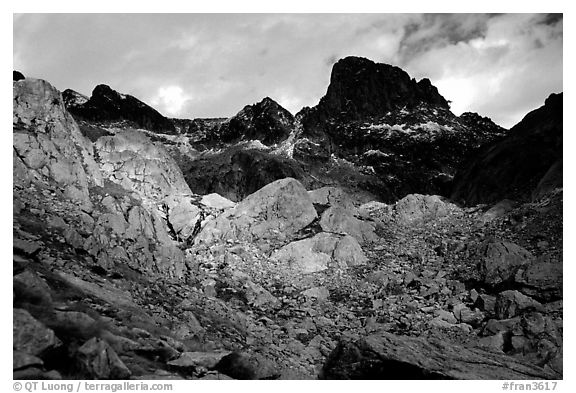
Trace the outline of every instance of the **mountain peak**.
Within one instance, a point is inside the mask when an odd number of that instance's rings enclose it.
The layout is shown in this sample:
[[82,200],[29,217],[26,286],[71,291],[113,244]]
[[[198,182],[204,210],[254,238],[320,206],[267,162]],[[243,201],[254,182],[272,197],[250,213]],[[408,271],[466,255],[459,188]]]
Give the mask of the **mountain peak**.
[[[68,110],[74,115],[86,120],[93,121],[117,121],[126,120],[134,123],[139,127],[153,131],[165,133],[175,133],[176,131],[173,123],[153,108],[136,98],[130,95],[121,94],[107,85],[103,84],[99,84],[93,89],[91,97],[86,101],[79,104],[71,105],[67,104]],[[66,92],[68,97],[76,96],[82,98],[80,94],[68,89]]]
[[365,58],[352,56],[341,59],[334,64],[331,75],[330,84],[326,94],[321,100],[318,107],[330,117],[338,117],[343,115],[348,118],[357,119],[363,119],[375,116],[381,116],[394,109],[406,106],[413,107],[422,104],[426,104],[448,109],[450,104],[439,93],[436,87],[426,77],[418,82],[399,67],[388,64],[374,62]]

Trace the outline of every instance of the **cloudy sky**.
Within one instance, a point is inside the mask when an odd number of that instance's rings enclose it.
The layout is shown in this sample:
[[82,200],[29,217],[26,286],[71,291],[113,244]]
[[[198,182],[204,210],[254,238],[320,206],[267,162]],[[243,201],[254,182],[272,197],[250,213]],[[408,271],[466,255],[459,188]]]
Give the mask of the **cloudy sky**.
[[452,105],[452,112],[475,111],[506,127],[514,125],[529,111],[540,106],[550,93],[562,91],[563,20],[561,15],[531,14],[485,15],[481,14],[127,14],[18,14],[14,16],[13,67],[28,76],[46,79],[61,90],[71,88],[88,96],[97,84],[104,83],[121,92],[136,96],[169,117],[229,117],[248,105],[270,96],[294,114],[304,106],[314,106],[324,94],[329,82],[331,66],[340,58],[353,55],[400,66],[417,79],[428,77]]

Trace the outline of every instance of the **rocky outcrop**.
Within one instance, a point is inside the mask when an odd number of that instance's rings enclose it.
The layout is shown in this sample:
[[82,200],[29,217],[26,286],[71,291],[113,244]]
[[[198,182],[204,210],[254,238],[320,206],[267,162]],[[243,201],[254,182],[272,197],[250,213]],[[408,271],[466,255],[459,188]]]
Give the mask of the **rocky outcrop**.
[[67,109],[68,109],[83,105],[84,104],[89,101],[89,97],[86,96],[71,89],[67,89],[62,92],[63,101]]
[[[516,125],[511,129],[507,137],[497,142],[482,147],[459,172],[454,181],[454,187],[452,193],[452,199],[464,202],[469,205],[494,202],[506,198],[513,199],[528,200],[540,181],[551,168],[555,166],[555,173],[561,173],[561,165],[555,164],[562,159],[563,105],[563,97],[561,93],[549,95],[543,106],[529,113]],[[547,188],[562,187],[562,175],[554,175],[553,185]],[[552,179],[552,175],[547,178]]]
[[445,340],[416,338],[417,337],[398,336],[385,332],[381,332],[363,338],[355,342],[341,342],[330,355],[324,366],[322,377],[326,379],[491,379],[517,380],[522,379],[555,379],[559,377],[554,372],[524,363],[506,355],[471,347],[465,347]]
[[18,173],[14,180],[23,187],[35,178],[49,178],[64,188],[66,196],[83,204],[89,209],[91,205],[88,188],[93,185],[102,186],[103,180],[98,167],[95,161],[91,144],[81,133],[75,121],[65,109],[61,94],[46,81],[28,78],[14,83],[13,92],[13,128],[14,170]]
[[312,222],[317,216],[316,212],[306,190],[298,181],[292,178],[286,178],[269,184],[249,196],[233,208],[225,212],[217,218],[207,224],[195,240],[199,242],[209,242],[232,239],[251,241],[262,239],[286,239]]
[[[119,93],[106,85],[99,85],[95,87],[89,100],[81,104],[75,103],[67,108],[77,118],[94,122],[114,122],[123,120],[130,121],[137,125],[138,127],[157,132],[170,134],[176,132],[173,123],[154,109],[131,95],[127,95]],[[73,93],[67,93],[67,97],[73,96]]]
[[94,145],[98,156],[98,160],[104,177],[128,190],[136,191],[142,198],[157,201],[174,194],[192,194],[179,167],[166,151],[161,143],[153,143],[144,133],[134,130],[127,130],[118,133],[113,136],[105,136],[98,139]]

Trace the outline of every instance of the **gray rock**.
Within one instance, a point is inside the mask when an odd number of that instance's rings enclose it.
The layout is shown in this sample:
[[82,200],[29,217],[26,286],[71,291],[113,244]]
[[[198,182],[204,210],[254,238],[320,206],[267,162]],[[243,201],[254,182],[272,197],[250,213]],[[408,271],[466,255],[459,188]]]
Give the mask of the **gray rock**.
[[264,307],[276,308],[280,307],[281,303],[279,300],[263,287],[248,280],[245,284],[246,293],[245,293],[248,304],[261,308]]
[[236,203],[231,201],[228,199],[216,193],[213,193],[202,196],[200,203],[204,205],[209,208],[221,210],[225,210],[236,206]]
[[170,361],[166,364],[175,368],[186,369],[195,369],[201,367],[207,369],[213,369],[220,361],[224,357],[232,353],[228,351],[219,351],[217,352],[183,352],[178,359]]
[[23,300],[24,299],[34,304],[40,304],[49,305],[52,303],[51,290],[47,283],[36,274],[36,273],[26,269],[24,272],[18,274],[13,277],[13,288],[19,299]]
[[121,360],[113,349],[104,341],[98,338],[94,337],[79,347],[76,356],[80,368],[87,377],[95,379],[126,379],[131,376],[131,372]]
[[497,203],[493,206],[481,216],[479,220],[483,223],[487,223],[492,221],[497,218],[504,216],[508,212],[514,209],[518,204],[517,202],[508,199],[504,199]]
[[548,302],[555,300],[562,299],[563,293],[563,269],[561,260],[557,260],[549,256],[544,256],[537,259],[527,265],[522,266],[515,275],[514,281],[523,287],[519,290],[525,294]]
[[61,343],[52,330],[48,328],[31,316],[26,310],[14,308],[13,311],[13,349],[33,355],[40,356],[48,350],[59,346]]
[[327,288],[323,287],[314,287],[306,290],[302,292],[302,295],[306,297],[308,299],[313,299],[317,301],[322,302],[328,299],[330,294],[329,290]]
[[[53,86],[42,80],[28,78],[13,84],[13,146],[16,153],[15,160],[40,176],[46,175],[62,186],[67,197],[79,202],[87,209],[91,209],[92,205],[90,201],[88,187],[92,185],[103,186],[102,176],[94,159],[92,147],[90,141],[83,136],[75,121],[65,108],[62,96]],[[17,184],[21,178],[16,176],[14,179]]]
[[495,308],[495,314],[498,319],[507,319],[512,318],[525,312],[530,310],[543,311],[544,309],[540,303],[533,299],[515,290],[508,290],[500,293],[497,298]]
[[36,367],[43,368],[43,361],[37,357],[21,351],[13,350],[13,370],[23,369],[29,367]]
[[330,267],[336,267],[345,268],[351,266],[360,265],[366,263],[367,259],[357,241],[352,236],[341,236],[322,232],[311,238],[297,241],[290,243],[273,253],[271,258],[279,262],[288,268],[305,273],[312,273],[328,269]]
[[290,178],[285,178],[269,184],[247,197],[233,208],[226,211],[214,220],[208,222],[195,240],[196,244],[201,243],[210,243],[220,240],[238,240],[253,241],[261,239],[274,239],[283,240],[287,239],[292,235],[312,222],[317,216],[311,200],[306,190],[297,180]]
[[160,143],[154,143],[142,132],[134,130],[124,130],[112,136],[104,136],[98,139],[94,145],[98,155],[102,172],[104,177],[128,190],[137,192],[143,200],[158,201],[170,195],[190,195],[191,192],[177,164]]
[[313,190],[308,191],[309,196],[314,204],[322,205],[332,207],[338,207],[349,211],[355,214],[356,212],[356,208],[351,198],[345,191],[340,188],[328,186]]
[[320,225],[323,231],[332,233],[345,234],[352,236],[360,243],[362,243],[376,240],[377,236],[374,232],[374,225],[366,221],[355,218],[351,211],[340,207],[331,207],[324,212],[320,220]]
[[451,213],[460,210],[457,206],[449,202],[440,196],[432,195],[410,194],[398,201],[394,207],[394,215],[397,221],[404,224],[410,225],[433,220],[444,217]]
[[472,251],[473,258],[476,262],[479,278],[484,283],[490,285],[496,285],[513,279],[517,271],[520,267],[528,264],[533,259],[532,254],[523,248],[515,244],[503,241],[493,240],[487,240],[474,248]]

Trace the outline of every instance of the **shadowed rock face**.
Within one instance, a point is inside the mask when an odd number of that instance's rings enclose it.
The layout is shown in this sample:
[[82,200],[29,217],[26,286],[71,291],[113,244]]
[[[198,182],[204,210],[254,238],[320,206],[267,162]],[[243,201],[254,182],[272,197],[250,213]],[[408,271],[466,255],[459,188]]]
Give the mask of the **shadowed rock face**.
[[238,148],[230,148],[223,152],[202,157],[192,161],[188,161],[183,157],[179,157],[179,164],[182,169],[184,176],[192,191],[199,194],[206,194],[215,192],[233,201],[238,201],[268,184],[276,180],[288,177],[293,177],[306,183],[308,176],[303,169],[296,161],[255,149],[245,150]]
[[125,120],[133,122],[140,127],[153,131],[170,134],[177,132],[174,125],[170,120],[151,107],[145,104],[133,96],[121,94],[106,85],[98,85],[94,89],[90,98],[87,102],[70,106],[67,109],[75,116],[84,120],[100,122],[105,122]]
[[[555,182],[560,187],[562,176],[557,175],[563,168],[557,161],[562,159],[563,97],[561,93],[549,96],[544,105],[525,116],[523,120],[511,129],[509,135],[501,141],[482,147],[456,176],[452,196],[454,200],[462,201],[469,205],[495,202],[505,198],[527,200],[548,171],[551,171],[545,182],[548,188],[553,188]],[[537,195],[542,193],[538,190]]]

